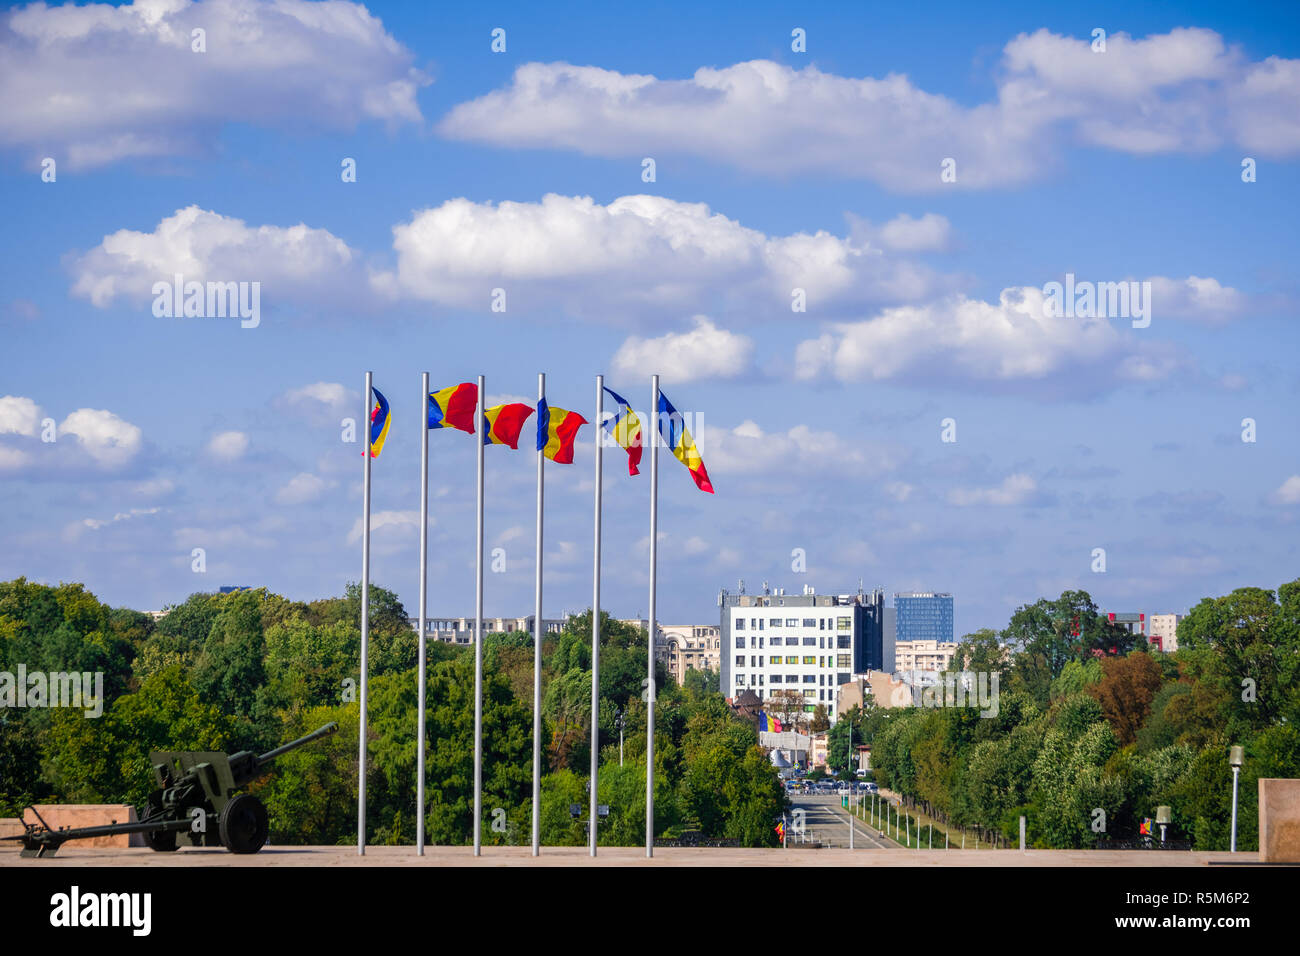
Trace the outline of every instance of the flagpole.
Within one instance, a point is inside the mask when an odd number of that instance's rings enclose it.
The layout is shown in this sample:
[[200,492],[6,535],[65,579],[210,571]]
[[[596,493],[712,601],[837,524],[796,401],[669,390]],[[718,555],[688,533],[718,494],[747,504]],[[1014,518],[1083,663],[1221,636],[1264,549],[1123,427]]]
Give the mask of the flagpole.
[[646,786],[646,857],[653,857],[654,827],[654,739],[656,690],[655,679],[656,588],[657,584],[657,516],[659,375],[652,375],[652,394],[651,413],[653,425],[650,437],[651,466],[650,475],[650,543],[648,646]]
[[474,643],[475,649],[474,706],[474,817],[473,826],[474,856],[481,856],[481,833],[482,749],[483,617],[483,553],[484,531],[484,420],[485,376],[479,375],[477,381],[476,413],[474,434],[477,441],[476,549],[476,583]]
[[364,434],[364,449],[362,539],[363,553],[361,590],[360,637],[359,759],[358,782],[358,828],[357,839],[358,855],[364,855],[366,844],[366,774],[367,752],[367,691],[369,611],[370,529],[371,470],[370,422],[372,398],[372,372],[366,371],[365,377],[362,426]]
[[[543,626],[542,619],[544,466],[545,457],[541,431],[542,423],[538,417],[539,445],[536,454],[537,491],[536,508],[535,602],[534,635],[533,740],[532,832],[532,857],[540,856],[540,810],[542,718],[541,709],[541,681]],[[540,406],[545,397],[545,373],[538,373],[538,413],[540,417]]]
[[592,624],[591,740],[590,749],[589,846],[589,855],[594,858],[597,854],[599,730],[599,678],[600,604],[602,490],[602,453],[603,375],[596,376],[595,455],[594,530],[594,558]]
[[425,372],[422,377],[421,466],[420,482],[421,492],[419,619],[418,711],[417,786],[417,855],[424,856],[425,836],[425,758],[426,736],[426,675],[427,552],[428,506],[428,411],[430,388],[429,372]]

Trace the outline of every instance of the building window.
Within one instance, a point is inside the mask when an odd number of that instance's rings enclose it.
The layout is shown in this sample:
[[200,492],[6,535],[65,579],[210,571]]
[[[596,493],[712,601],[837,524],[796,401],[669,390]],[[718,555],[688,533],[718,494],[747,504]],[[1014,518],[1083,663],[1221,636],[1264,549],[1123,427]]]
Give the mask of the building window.
[[783,645],[783,638],[775,636],[771,638],[769,644],[774,647]]
[[768,623],[771,628],[777,628],[781,627],[782,623],[782,618],[771,618]]
[[778,684],[782,683],[782,675],[774,674],[772,677],[772,681],[774,684]]
[[735,629],[738,630],[745,630],[745,618],[736,618]]
[[818,661],[818,667],[826,667],[825,660],[826,660],[825,656],[819,656]]
[[803,675],[803,683],[807,684],[811,684],[816,683],[816,675]]
[[743,667],[745,662],[745,655],[736,655],[735,663],[737,667]]
[[846,669],[851,667],[851,663],[850,659],[851,655],[847,654],[838,654],[836,657],[836,666],[839,668],[844,668]]
[[819,621],[819,629],[824,630],[826,627],[826,619],[822,618]]
[[794,674],[786,674],[786,683],[793,684],[799,683],[799,676]]
[[799,619],[786,619],[785,624],[786,627],[797,627],[799,623]]
[[[805,698],[814,698],[816,695],[816,689],[804,689],[803,694]],[[805,708],[810,711],[814,708]]]
[[816,628],[817,624],[816,619],[803,619],[802,626],[805,628]]
[[812,655],[808,655],[803,657],[803,663],[806,665],[812,665],[816,664],[817,657]]
[[743,649],[746,645],[746,640],[744,636],[737,636],[735,640],[735,646],[739,649]]
[[758,647],[761,648],[764,646],[764,638],[759,636],[758,641]]
[[782,663],[782,657],[778,655],[769,657],[769,663],[774,665],[778,665]]
[[799,661],[799,657],[793,655],[785,657],[785,664],[797,664]]
[[847,631],[851,630],[851,617],[839,617],[837,620],[837,629],[840,631]]
[[851,639],[849,636],[841,635],[837,637],[837,647],[841,649],[847,649],[851,647]]
[[805,637],[801,640],[804,646],[816,646],[817,642],[817,638],[813,637]]

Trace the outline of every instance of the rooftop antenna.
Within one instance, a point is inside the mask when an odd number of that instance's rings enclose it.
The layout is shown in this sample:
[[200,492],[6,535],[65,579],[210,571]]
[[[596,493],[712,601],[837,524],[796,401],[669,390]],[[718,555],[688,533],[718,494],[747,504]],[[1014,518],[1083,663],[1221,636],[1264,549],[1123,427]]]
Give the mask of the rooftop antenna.
[[762,581],[762,586],[764,595],[768,595],[770,592],[769,584],[767,580]]
[[743,579],[739,579],[738,586],[738,594],[745,594],[745,585]]

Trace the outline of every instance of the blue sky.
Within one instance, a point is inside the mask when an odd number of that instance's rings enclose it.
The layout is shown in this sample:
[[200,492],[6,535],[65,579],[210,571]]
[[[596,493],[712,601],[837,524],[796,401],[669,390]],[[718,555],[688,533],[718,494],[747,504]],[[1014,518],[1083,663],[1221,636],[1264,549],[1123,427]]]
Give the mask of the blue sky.
[[[0,576],[81,581],[110,603],[151,609],[224,584],[262,585],[303,600],[335,593],[360,574],[358,447],[340,442],[340,419],[358,416],[365,369],[394,404],[394,427],[374,470],[374,578],[416,608],[420,372],[441,386],[486,374],[489,396],[531,397],[544,370],[551,403],[590,414],[595,373],[644,409],[654,371],[678,408],[704,416],[697,441],[718,493],[703,496],[670,458],[661,470],[660,617],[671,622],[714,620],[718,587],[759,586],[951,590],[958,633],[1003,624],[1016,605],[1081,586],[1109,610],[1184,611],[1203,596],[1296,578],[1300,490],[1294,210],[1300,190],[1300,14],[1293,5],[1081,4],[876,9],[760,4],[704,13],[688,5],[501,5],[462,13],[424,4],[171,3],[139,9],[9,7],[0,26],[0,187],[3,191],[0,432]],[[460,433],[432,434],[431,612],[473,611],[473,440]],[[506,573],[486,575],[487,612],[522,615],[532,609],[533,456],[488,448],[487,544],[506,549]],[[587,428],[574,466],[547,466],[547,613],[590,604],[591,447]],[[647,484],[607,453],[604,605],[620,617],[646,613]],[[154,317],[150,285],[179,271],[194,279],[261,283],[261,321]],[[1043,318],[1033,296],[1068,272],[1090,282],[1151,281],[1151,320]],[[488,310],[495,287],[508,293],[504,315]],[[956,159],[956,183],[940,182],[942,159]],[[356,159],[357,182],[340,181],[343,158]],[[806,290],[807,312],[791,312],[792,288]],[[793,28],[806,30],[807,53],[791,51]],[[790,570],[794,548],[807,552],[807,573]],[[190,50],[193,28],[206,29],[206,52]],[[1256,182],[1242,182],[1242,158],[1256,160]],[[495,27],[506,30],[506,52],[489,49]],[[197,547],[206,549],[207,573],[190,570]],[[1095,27],[1108,32],[1105,52],[1090,49]],[[940,440],[945,418],[956,420],[956,442]],[[1092,571],[1094,548],[1106,549],[1106,572]],[[55,420],[57,441],[41,442],[44,419]]]

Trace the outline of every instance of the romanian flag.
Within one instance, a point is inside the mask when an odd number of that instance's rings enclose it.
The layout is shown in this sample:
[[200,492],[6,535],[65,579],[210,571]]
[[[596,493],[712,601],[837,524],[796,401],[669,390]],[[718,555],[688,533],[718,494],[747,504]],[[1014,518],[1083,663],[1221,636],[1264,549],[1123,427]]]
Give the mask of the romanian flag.
[[764,711],[760,711],[760,718],[759,727],[760,731],[776,732],[778,733],[782,731],[782,726],[780,720]]
[[475,430],[474,425],[474,413],[477,402],[477,385],[473,383],[462,383],[430,393],[430,401],[428,413],[428,428],[455,428],[473,434]]
[[642,430],[640,421],[626,400],[608,387],[604,389],[618,404],[618,413],[603,423],[603,427],[611,434],[618,445],[627,451],[629,475],[635,476],[639,474],[638,466],[642,455]]
[[537,425],[537,450],[544,452],[545,457],[557,463],[572,463],[574,442],[579,428],[588,422],[580,415],[557,407],[550,407],[543,397],[537,405],[538,416]]
[[1150,818],[1146,818],[1140,823],[1139,832],[1140,835],[1149,836],[1152,834],[1152,822]]
[[483,444],[504,444],[513,449],[518,449],[518,442],[522,427],[527,417],[533,413],[533,406],[521,403],[512,403],[495,406],[484,410]]
[[785,824],[783,819],[774,829],[774,831],[780,840],[784,841],[785,835]]
[[661,392],[659,396],[658,419],[658,428],[665,442],[676,458],[686,466],[699,489],[709,493],[714,491],[694,441],[685,426],[683,418]]
[[387,400],[378,389],[372,387],[376,403],[371,415],[369,433],[369,446],[371,458],[377,458],[381,453],[385,443],[391,421],[390,408]]

